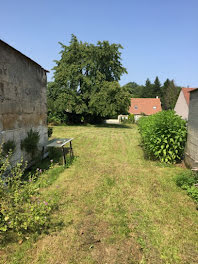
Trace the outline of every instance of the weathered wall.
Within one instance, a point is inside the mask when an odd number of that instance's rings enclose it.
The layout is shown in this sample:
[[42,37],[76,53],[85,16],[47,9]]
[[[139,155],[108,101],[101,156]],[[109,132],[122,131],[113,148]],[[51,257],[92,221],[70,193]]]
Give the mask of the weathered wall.
[[188,120],[189,108],[187,104],[186,100],[182,91],[182,89],[180,93],[174,109],[176,113],[180,116],[185,120]]
[[185,161],[188,166],[192,168],[193,167],[197,167],[198,169],[198,90],[196,90],[190,93],[189,117],[188,120],[188,135],[186,148],[185,155]]
[[0,142],[4,141],[5,142],[9,139],[14,140],[17,145],[16,152],[13,158],[14,162],[20,159],[22,154],[28,158],[26,154],[21,152],[20,144],[22,139],[23,139],[27,136],[27,132],[31,129],[39,131],[40,138],[39,147],[41,148],[46,145],[48,139],[47,134],[47,117],[46,94],[46,88],[47,82],[46,71],[41,68],[41,67],[6,44],[0,41]]

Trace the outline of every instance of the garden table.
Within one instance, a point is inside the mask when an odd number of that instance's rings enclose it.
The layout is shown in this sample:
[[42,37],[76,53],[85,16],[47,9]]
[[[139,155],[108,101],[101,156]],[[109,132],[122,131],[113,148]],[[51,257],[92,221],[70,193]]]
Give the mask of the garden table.
[[[54,139],[53,139],[49,141],[48,142],[47,147],[51,147],[60,148],[62,149],[63,156],[63,160],[65,166],[66,164],[66,153],[67,153],[66,151],[70,152],[70,158],[74,156],[73,152],[72,143],[73,138],[56,138]],[[65,146],[68,142],[69,143],[69,147],[67,148],[65,148]]]

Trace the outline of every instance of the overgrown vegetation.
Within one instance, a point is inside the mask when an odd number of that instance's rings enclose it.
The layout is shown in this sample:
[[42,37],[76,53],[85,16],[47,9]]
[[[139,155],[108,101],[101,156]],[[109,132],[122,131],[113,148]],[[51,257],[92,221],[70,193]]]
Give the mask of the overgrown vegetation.
[[52,136],[53,132],[53,128],[52,127],[48,127],[48,138],[50,138]]
[[3,144],[2,151],[2,155],[5,156],[9,154],[10,151],[12,154],[14,153],[16,148],[16,144],[15,144],[14,140],[9,140]]
[[31,156],[33,159],[38,151],[38,147],[39,139],[40,139],[39,132],[35,131],[34,132],[31,128],[29,132],[27,132],[27,137],[21,141],[21,149],[26,151],[29,154],[31,154]]
[[[23,179],[25,168],[23,162],[18,163],[15,167],[11,166],[9,160],[11,155],[8,155],[4,160],[0,168],[0,201],[1,199],[0,208],[0,237],[4,236],[10,232],[14,232],[18,237],[22,237],[30,233],[39,233],[49,227],[50,221],[50,213],[52,209],[53,205],[52,200],[44,200],[41,195],[38,187],[35,183],[41,175],[42,172],[39,168],[35,174],[29,174],[27,179],[25,182]],[[2,160],[1,150],[0,152],[0,160]]]
[[125,118],[120,121],[124,124],[134,124],[135,123],[135,119],[134,114],[129,114],[128,117],[128,119],[125,119]]
[[189,171],[184,172],[178,175],[177,176],[175,180],[176,180],[177,187],[178,186],[184,190],[186,190],[187,194],[197,203],[197,209],[198,207],[198,174],[196,173],[194,173],[189,170]]
[[169,163],[175,163],[183,158],[184,149],[186,141],[187,132],[186,125],[186,121],[182,120],[182,118],[175,114],[175,112],[171,110],[163,111],[153,115],[146,117],[141,117],[138,122],[140,134],[141,134],[143,148],[147,157],[153,159],[158,159],[162,162]]
[[135,123],[135,119],[134,114],[129,114],[128,119],[131,124],[134,124]]

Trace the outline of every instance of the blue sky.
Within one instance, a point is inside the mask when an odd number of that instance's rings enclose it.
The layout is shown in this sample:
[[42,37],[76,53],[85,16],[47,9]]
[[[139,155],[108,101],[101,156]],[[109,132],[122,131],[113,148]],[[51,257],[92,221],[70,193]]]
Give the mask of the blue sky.
[[[194,87],[198,87],[198,0],[105,0],[96,1],[94,0],[36,0],[32,1],[22,0],[0,0],[0,38],[37,62],[46,69],[51,70],[55,64],[53,60],[60,58],[59,52],[60,50],[59,41],[68,44],[72,33],[76,35],[78,39],[86,42],[95,43],[99,40],[107,40],[111,43],[120,43],[124,48],[122,51],[122,64],[127,68],[128,74],[123,76],[120,81],[121,85],[133,81],[143,85],[148,77],[152,82],[157,75],[162,83],[167,78],[174,79],[177,85]],[[52,70],[48,75],[48,81],[53,75]]]

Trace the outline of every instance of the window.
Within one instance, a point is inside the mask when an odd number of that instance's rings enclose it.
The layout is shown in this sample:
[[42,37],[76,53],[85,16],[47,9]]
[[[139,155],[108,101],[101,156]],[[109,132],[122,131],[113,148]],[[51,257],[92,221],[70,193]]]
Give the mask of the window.
[[137,107],[135,104],[134,109],[138,109],[138,105]]
[[153,105],[153,109],[156,109],[158,107],[154,106]]

